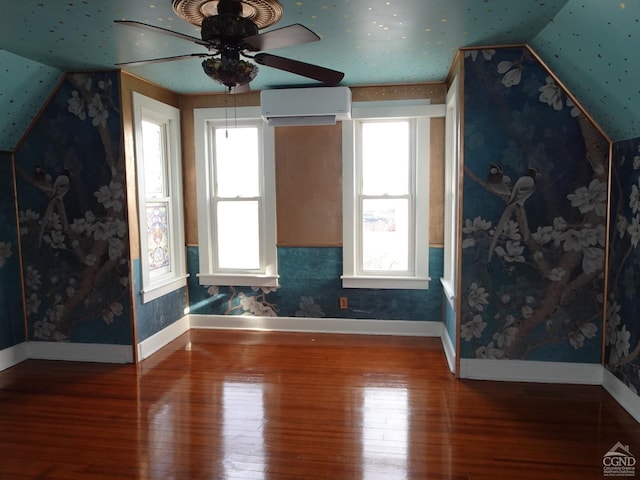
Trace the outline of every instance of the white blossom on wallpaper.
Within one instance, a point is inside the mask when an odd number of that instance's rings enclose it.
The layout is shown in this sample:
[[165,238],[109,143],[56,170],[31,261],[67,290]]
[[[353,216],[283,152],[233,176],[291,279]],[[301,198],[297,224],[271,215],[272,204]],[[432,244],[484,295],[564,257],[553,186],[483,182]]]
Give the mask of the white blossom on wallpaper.
[[303,317],[320,318],[326,316],[322,309],[320,305],[316,303],[313,296],[301,296],[300,299],[299,308],[294,314],[299,317]]

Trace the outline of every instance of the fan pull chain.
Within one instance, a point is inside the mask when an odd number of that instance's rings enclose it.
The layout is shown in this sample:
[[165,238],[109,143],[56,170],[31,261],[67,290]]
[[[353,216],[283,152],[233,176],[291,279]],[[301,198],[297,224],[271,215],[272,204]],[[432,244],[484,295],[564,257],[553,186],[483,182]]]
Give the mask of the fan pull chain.
[[235,95],[233,96],[234,108],[234,128],[238,129],[237,128],[237,95]]
[[230,89],[226,92],[225,97],[225,138],[229,139],[228,138],[228,119],[227,115],[228,109],[228,96],[230,93],[231,87],[228,88]]

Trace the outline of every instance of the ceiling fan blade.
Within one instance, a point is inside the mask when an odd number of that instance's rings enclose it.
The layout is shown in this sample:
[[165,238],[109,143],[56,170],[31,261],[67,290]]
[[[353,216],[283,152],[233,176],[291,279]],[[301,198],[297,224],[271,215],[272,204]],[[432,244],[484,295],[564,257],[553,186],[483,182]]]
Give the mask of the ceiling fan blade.
[[186,40],[191,41],[197,44],[202,45],[208,48],[209,47],[209,43],[199,38],[184,34],[160,27],[155,26],[147,24],[141,22],[126,20],[116,20],[113,22],[121,24],[159,33],[167,34],[179,38]]
[[253,58],[257,63],[289,72],[319,81],[329,86],[335,86],[343,79],[344,73],[323,67],[265,53],[258,53]]
[[320,37],[308,28],[300,24],[294,24],[288,26],[251,36],[245,38],[243,41],[255,51],[263,51],[312,42],[320,40]]
[[195,54],[190,54],[153,59],[136,61],[128,62],[117,63],[116,66],[136,66],[146,64],[156,63],[170,61],[186,59],[191,58],[201,58],[213,56],[211,54],[203,53],[193,53]]

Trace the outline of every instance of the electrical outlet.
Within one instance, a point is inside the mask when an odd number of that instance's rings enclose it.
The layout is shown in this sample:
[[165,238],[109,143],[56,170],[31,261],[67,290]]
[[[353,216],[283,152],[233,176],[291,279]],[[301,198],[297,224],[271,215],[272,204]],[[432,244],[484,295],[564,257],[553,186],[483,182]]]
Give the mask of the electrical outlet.
[[348,298],[346,297],[340,297],[339,301],[340,309],[344,310],[348,309]]

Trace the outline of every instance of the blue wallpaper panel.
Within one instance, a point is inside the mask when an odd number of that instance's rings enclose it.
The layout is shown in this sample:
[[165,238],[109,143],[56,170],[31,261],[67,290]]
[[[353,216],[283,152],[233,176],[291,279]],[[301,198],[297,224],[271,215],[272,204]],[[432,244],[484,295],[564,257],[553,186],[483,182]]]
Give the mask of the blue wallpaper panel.
[[132,344],[128,225],[126,216],[125,175],[122,147],[119,88],[117,72],[68,75],[15,154],[17,190],[27,309],[28,339],[33,340],[112,344]]
[[457,334],[456,313],[454,308],[449,301],[445,299],[443,302],[444,304],[444,317],[445,327],[449,336],[455,349],[456,344]]
[[630,388],[635,394],[640,394],[640,299],[638,295],[640,289],[640,138],[614,144],[613,155],[613,177],[611,195],[611,229],[610,234],[609,281],[605,346],[605,366]]
[[[343,289],[341,285],[342,263],[342,249],[335,248],[278,247],[278,264],[280,279],[280,289],[265,289],[239,288],[227,286],[205,287],[199,285],[194,272],[198,271],[198,247],[188,247],[188,260],[190,273],[189,291],[191,313],[296,317],[436,321],[442,321],[442,289],[439,279],[442,275],[443,263],[443,248],[431,248],[429,272],[432,279],[429,290],[389,290]],[[348,297],[349,308],[344,310],[339,309],[339,298],[343,296]]]
[[464,174],[461,331],[461,357],[466,358],[519,359],[595,363],[600,362],[604,303],[603,275],[607,209],[608,144],[526,47],[465,51],[464,120]]
[[142,276],[140,259],[133,259],[134,286],[134,293],[136,317],[136,331],[138,343],[146,339],[177,321],[185,315],[185,309],[187,306],[187,287],[181,288],[149,302],[143,304],[140,293],[142,284]]
[[0,153],[0,290],[0,350],[16,345],[25,341],[24,317],[22,300],[23,296],[20,272],[16,215],[14,199],[13,176],[11,158],[9,154]]

